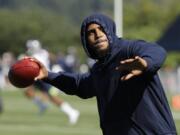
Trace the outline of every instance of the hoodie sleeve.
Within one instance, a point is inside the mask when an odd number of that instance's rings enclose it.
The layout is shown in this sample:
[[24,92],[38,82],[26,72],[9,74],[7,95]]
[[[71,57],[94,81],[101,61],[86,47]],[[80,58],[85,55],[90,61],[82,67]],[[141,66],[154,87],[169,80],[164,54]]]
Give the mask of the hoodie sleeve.
[[155,43],[151,43],[140,40],[135,41],[133,44],[130,44],[129,49],[129,55],[130,57],[139,56],[146,60],[148,66],[146,70],[146,72],[153,73],[157,72],[160,69],[164,62],[166,58],[166,52],[162,47]]
[[72,95],[76,95],[82,98],[90,98],[94,96],[95,96],[94,90],[93,88],[92,81],[91,77],[89,73],[85,74],[75,74],[63,72],[56,73],[50,72],[48,74],[48,78],[44,80],[46,82],[54,86],[63,91],[67,94]]

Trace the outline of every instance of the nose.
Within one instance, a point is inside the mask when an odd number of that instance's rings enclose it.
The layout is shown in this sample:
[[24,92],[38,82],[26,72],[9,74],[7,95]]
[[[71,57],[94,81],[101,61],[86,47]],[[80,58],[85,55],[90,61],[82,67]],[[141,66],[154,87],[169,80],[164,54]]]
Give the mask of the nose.
[[96,31],[96,37],[98,38],[102,36],[102,32],[98,29]]

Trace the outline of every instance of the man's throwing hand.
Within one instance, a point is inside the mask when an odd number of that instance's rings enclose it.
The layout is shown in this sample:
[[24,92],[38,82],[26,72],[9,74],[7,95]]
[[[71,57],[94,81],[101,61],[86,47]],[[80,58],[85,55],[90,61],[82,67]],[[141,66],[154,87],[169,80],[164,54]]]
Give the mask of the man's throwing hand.
[[46,68],[40,61],[33,57],[25,57],[25,59],[30,59],[30,60],[35,62],[39,65],[40,71],[39,69],[39,74],[36,78],[35,76],[35,80],[34,78],[35,81],[44,79],[48,77],[48,70]]

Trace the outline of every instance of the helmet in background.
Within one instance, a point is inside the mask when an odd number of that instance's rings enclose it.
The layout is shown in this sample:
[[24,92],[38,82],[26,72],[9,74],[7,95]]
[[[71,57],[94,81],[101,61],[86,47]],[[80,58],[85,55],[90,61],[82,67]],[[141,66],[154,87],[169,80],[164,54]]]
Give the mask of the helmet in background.
[[41,44],[39,40],[29,40],[26,42],[27,52],[30,56],[31,55],[37,52],[42,49]]

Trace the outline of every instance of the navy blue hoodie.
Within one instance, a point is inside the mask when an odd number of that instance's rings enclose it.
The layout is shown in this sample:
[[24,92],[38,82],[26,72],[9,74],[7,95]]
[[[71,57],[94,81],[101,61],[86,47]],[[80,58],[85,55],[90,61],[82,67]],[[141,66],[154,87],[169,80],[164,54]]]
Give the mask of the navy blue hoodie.
[[[157,72],[162,65],[166,57],[166,51],[158,45],[153,43],[149,43],[141,40],[127,40],[119,38],[115,35],[116,30],[114,22],[106,16],[100,14],[96,14],[86,18],[83,23],[81,29],[81,38],[83,46],[88,56],[98,60],[92,68],[90,72],[86,74],[79,74],[61,73],[63,72],[55,73],[49,72],[46,82],[50,83],[70,95],[76,95],[84,99],[93,97],[95,96],[97,100],[98,108],[100,119],[100,125],[104,135],[176,135],[176,130],[172,115],[162,86],[159,78]],[[86,32],[87,26],[92,23],[100,24],[103,27],[104,31],[108,38],[110,47],[109,46],[109,51],[105,57],[101,58],[95,55],[88,45],[86,38]],[[136,57],[134,56],[139,56],[147,61],[148,66],[142,75],[133,78],[127,81],[121,81],[120,78],[126,73],[115,70],[115,67],[118,66],[120,61],[126,59]]]

